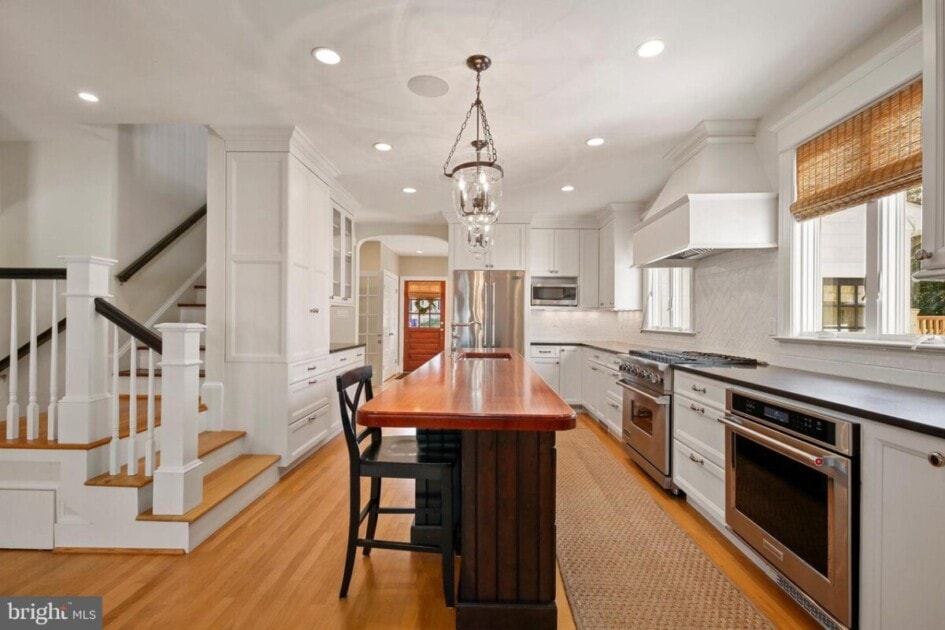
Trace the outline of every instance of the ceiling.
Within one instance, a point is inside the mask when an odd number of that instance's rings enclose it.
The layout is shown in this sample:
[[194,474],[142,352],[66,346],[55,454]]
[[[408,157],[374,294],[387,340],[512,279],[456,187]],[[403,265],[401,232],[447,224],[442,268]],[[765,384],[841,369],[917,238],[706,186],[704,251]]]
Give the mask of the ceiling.
[[399,256],[444,257],[448,255],[448,242],[442,239],[430,236],[408,235],[385,235],[373,239],[381,242]]
[[[494,66],[483,75],[483,97],[505,174],[504,214],[580,215],[595,212],[610,201],[651,201],[670,174],[662,155],[703,118],[756,118],[912,3],[907,0],[673,0],[381,0],[219,0],[105,3],[100,0],[0,0],[0,140],[69,136],[87,124],[170,122],[227,125],[298,125],[342,172],[340,181],[365,206],[359,220],[442,222],[452,200],[441,168],[474,93],[474,74],[463,65],[467,55],[490,54]],[[407,80],[422,73],[446,79],[450,92],[438,98],[423,98],[407,90]],[[653,59],[639,59],[634,48],[654,36],[666,41],[666,52]],[[344,57],[338,66],[320,65],[309,54],[315,46],[333,47]],[[99,94],[101,102],[92,106],[75,98],[81,89]],[[607,139],[602,147],[588,148],[583,141],[595,135]],[[394,150],[382,154],[371,147],[377,141],[392,143]],[[406,185],[419,190],[410,196],[400,191]],[[573,193],[560,192],[565,183],[575,186]]]

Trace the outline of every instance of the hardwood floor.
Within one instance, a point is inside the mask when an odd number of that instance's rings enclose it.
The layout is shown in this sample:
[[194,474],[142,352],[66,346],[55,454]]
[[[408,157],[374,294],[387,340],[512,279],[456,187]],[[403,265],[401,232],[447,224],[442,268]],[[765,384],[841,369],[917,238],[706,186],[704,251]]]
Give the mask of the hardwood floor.
[[[57,554],[46,552],[0,551],[0,594],[103,595],[106,625],[110,628],[343,628],[347,629],[452,628],[455,616],[443,603],[439,556],[375,550],[369,559],[359,555],[347,600],[337,599],[343,563],[347,492],[347,458],[340,436],[289,474],[282,481],[191,554],[184,556],[90,554]],[[780,628],[814,628],[805,614],[694,510],[649,483],[657,502],[687,531],[731,580]],[[413,482],[386,481],[381,495],[386,505],[408,505],[413,499]],[[378,536],[408,539],[411,516],[385,516],[379,520]],[[579,421],[593,430],[642,482],[650,481],[624,457],[618,444],[595,423],[582,415]],[[570,630],[574,625],[559,575],[557,590],[560,629]]]

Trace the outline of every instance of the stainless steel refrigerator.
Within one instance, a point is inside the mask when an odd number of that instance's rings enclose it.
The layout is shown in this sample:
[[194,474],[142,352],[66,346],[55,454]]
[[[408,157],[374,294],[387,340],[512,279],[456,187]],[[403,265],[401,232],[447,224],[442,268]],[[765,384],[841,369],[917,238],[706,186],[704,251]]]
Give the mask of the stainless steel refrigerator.
[[456,336],[456,348],[491,347],[508,347],[524,354],[525,271],[454,271],[452,324],[450,333]]

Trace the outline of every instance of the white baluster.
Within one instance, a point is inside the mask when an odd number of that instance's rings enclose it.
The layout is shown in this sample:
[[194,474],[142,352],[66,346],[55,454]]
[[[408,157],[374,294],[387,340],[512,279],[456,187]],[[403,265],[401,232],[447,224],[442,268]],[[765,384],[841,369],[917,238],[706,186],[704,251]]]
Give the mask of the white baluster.
[[136,452],[137,430],[137,341],[132,335],[130,342],[130,346],[129,393],[128,418],[129,425],[127,475],[137,475],[138,469]]
[[37,385],[37,362],[36,297],[36,280],[31,280],[30,322],[29,353],[28,362],[28,402],[26,411],[27,423],[27,440],[35,440],[39,435],[39,411]]
[[145,456],[145,476],[152,476],[154,471],[155,446],[154,439],[155,421],[154,366],[153,351],[150,347],[148,350],[148,370],[147,393],[147,434]]
[[9,393],[7,410],[6,437],[10,440],[17,439],[19,435],[19,405],[17,401],[18,381],[18,350],[17,327],[17,285],[16,280],[11,280],[10,357],[8,376]]
[[50,397],[47,412],[47,440],[51,442],[57,439],[58,385],[58,282],[55,278],[52,282],[52,329],[50,357]]
[[120,439],[120,407],[119,384],[119,329],[117,325],[113,325],[112,362],[112,382],[111,415],[112,438],[109,447],[109,473],[116,476],[120,471],[119,451]]

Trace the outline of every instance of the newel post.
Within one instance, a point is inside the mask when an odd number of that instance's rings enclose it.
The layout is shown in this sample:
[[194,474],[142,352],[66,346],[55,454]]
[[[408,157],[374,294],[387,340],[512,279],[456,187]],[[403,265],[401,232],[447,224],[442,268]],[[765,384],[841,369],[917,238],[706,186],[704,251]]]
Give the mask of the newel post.
[[100,297],[108,297],[111,269],[116,260],[88,256],[59,256],[67,268],[65,301],[68,330],[66,337],[65,370],[65,393],[59,404],[59,442],[86,444],[109,436],[109,395],[107,384],[106,320],[95,313],[94,300]]
[[153,513],[181,515],[202,502],[203,472],[200,467],[202,463],[198,458],[198,435],[200,348],[200,334],[205,328],[203,324],[166,323],[155,326],[162,333],[163,351],[160,365],[162,373],[161,422],[161,464],[154,474]]

